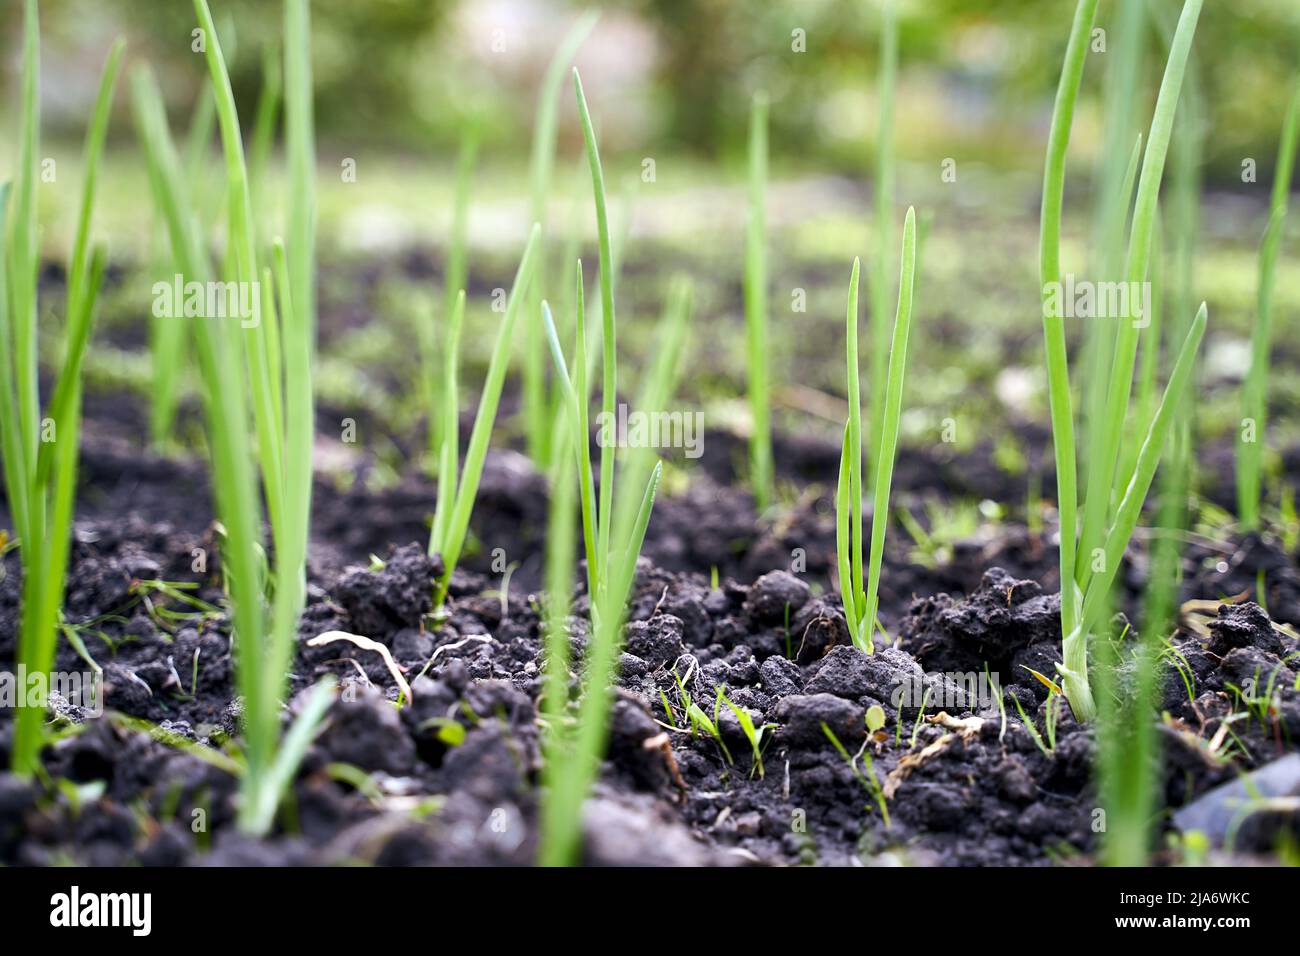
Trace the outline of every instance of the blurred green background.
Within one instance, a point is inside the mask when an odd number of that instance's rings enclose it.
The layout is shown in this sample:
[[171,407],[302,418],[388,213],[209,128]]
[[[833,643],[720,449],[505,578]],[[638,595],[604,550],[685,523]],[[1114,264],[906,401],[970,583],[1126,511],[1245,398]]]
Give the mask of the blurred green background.
[[[848,172],[861,168],[874,132],[873,81],[877,58],[880,4],[874,0],[618,0],[599,5],[539,0],[314,0],[313,13],[318,128],[324,150],[383,150],[436,158],[452,146],[466,117],[482,122],[488,152],[526,156],[539,78],[568,24],[583,10],[599,8],[604,16],[577,57],[611,151],[625,148],[720,159],[742,149],[747,100],[760,87],[772,94],[773,153],[794,166]],[[1074,0],[901,0],[899,149],[903,158],[923,159],[940,147],[969,159],[1032,168],[1040,161],[1034,144],[1049,109]],[[1240,156],[1269,151],[1300,47],[1300,6],[1292,0],[1237,0],[1205,4],[1196,46],[1209,124],[1216,132],[1205,160],[1213,178],[1234,177]],[[44,0],[42,9],[46,131],[79,135],[102,55],[113,35],[126,35],[132,56],[150,60],[160,72],[177,116],[187,112],[203,79],[200,58],[191,52],[192,8],[186,0]],[[279,5],[262,0],[221,0],[212,4],[233,55],[232,76],[243,116],[251,117],[262,78],[262,52],[279,43]],[[6,92],[11,92],[17,69],[20,3],[3,0]],[[1121,2],[1145,3],[1172,23],[1176,0],[1102,0],[1097,23],[1107,28]],[[1089,69],[1080,134],[1094,124],[1101,70]],[[1164,37],[1148,30],[1147,78],[1153,85],[1163,61]],[[572,111],[564,111],[561,130],[570,143],[578,138]],[[806,52],[791,51],[793,30],[804,30]]]
[[[498,318],[487,305],[492,288],[507,284],[528,226],[528,157],[541,77],[567,29],[589,8],[602,16],[576,56],[601,140],[615,229],[626,241],[627,269],[620,291],[620,342],[631,382],[654,346],[655,320],[669,276],[681,270],[696,278],[697,304],[686,396],[709,409],[711,425],[744,421],[741,298],[745,133],[751,94],[761,88],[771,95],[771,180],[768,192],[777,427],[838,437],[837,407],[822,400],[843,395],[843,293],[853,255],[871,256],[880,0],[616,0],[602,5],[536,0],[313,0],[322,290],[321,407],[374,416],[393,443],[393,467],[421,443],[411,292],[436,290],[450,217],[455,149],[467,122],[482,132],[470,223],[471,273],[465,381],[475,384]],[[905,437],[922,442],[949,416],[979,423],[970,440],[991,443],[1009,468],[1024,468],[1015,448],[1026,423],[1045,423],[1036,262],[1038,205],[1047,127],[1075,0],[899,0],[900,66],[894,139],[898,164],[896,223],[913,203],[924,227],[914,372],[909,373]],[[1211,303],[1207,361],[1205,430],[1223,435],[1231,428],[1254,302],[1257,252],[1282,117],[1300,67],[1300,4],[1293,0],[1210,0],[1202,14],[1193,52],[1204,191],[1193,295]],[[176,133],[184,135],[207,72],[191,45],[194,18],[189,0],[42,0],[42,155],[58,160],[58,181],[39,191],[47,256],[64,256],[80,178],[80,143],[103,56],[114,35],[128,38],[128,61],[149,61],[162,79]],[[1071,144],[1064,257],[1068,268],[1085,267],[1105,125],[1104,90],[1121,4],[1141,3],[1150,13],[1134,102],[1139,126],[1148,124],[1179,0],[1102,0],[1098,17],[1106,49],[1091,52]],[[120,268],[147,270],[158,239],[123,86],[117,99],[97,221]],[[246,129],[251,126],[269,53],[279,46],[280,4],[269,0],[212,0]],[[556,257],[569,239],[589,258],[595,229],[576,113],[568,84],[561,92],[559,141],[548,223]],[[104,383],[147,383],[144,326],[150,283],[119,279],[109,290],[90,369]],[[1275,304],[1279,342],[1287,339],[1300,311],[1300,272],[1294,266],[1300,217],[1291,217]],[[5,0],[0,130],[14,130],[21,4]],[[1300,376],[1275,378],[1280,428],[1300,406]],[[217,202],[223,181],[215,144],[204,175]],[[278,222],[277,161],[261,214]],[[0,135],[0,175],[12,166],[13,135]],[[795,289],[807,290],[806,314],[789,308]],[[1242,162],[1257,164],[1256,182],[1242,182]],[[940,177],[945,160],[955,162],[956,181]],[[654,181],[642,178],[646,158],[655,160]],[[354,160],[355,183],[340,173]]]

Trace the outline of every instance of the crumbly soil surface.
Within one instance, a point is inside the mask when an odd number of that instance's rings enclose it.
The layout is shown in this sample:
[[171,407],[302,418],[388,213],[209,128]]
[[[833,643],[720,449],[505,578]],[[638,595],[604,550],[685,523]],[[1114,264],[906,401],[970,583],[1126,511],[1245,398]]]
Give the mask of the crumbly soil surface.
[[[240,715],[225,617],[141,587],[140,581],[193,582],[195,598],[221,606],[220,541],[213,531],[203,470],[194,462],[152,458],[111,430],[88,428],[65,614],[104,673],[107,712],[96,718],[56,698],[44,778],[28,784],[0,772],[0,864],[524,864],[534,859],[540,762],[538,700],[545,660],[536,589],[544,537],[546,482],[512,451],[490,455],[472,527],[477,546],[457,570],[444,616],[431,615],[432,586],[442,567],[423,548],[434,489],[412,476],[381,492],[321,480],[316,490],[308,606],[302,619],[285,720],[291,719],[303,690],[328,673],[345,683],[302,766],[271,838],[249,841],[234,828],[237,780],[192,745],[221,751],[240,735]],[[830,572],[835,556],[831,503],[815,485],[776,521],[761,519],[717,458],[687,488],[658,501],[635,587],[602,775],[586,809],[583,858],[592,864],[832,864],[1037,865],[1089,859],[1097,847],[1092,736],[1030,671],[1054,676],[1060,644],[1055,548],[1048,538],[1013,523],[964,543],[938,565],[917,565],[894,529],[882,587],[882,618],[897,642],[868,656],[851,647]],[[1295,559],[1267,537],[1225,542],[1196,539],[1185,548],[1183,598],[1208,601],[1184,615],[1162,664],[1159,708],[1161,820],[1220,783],[1297,749],[1300,733],[1295,640],[1283,625],[1300,625],[1300,578]],[[978,454],[945,466],[899,465],[905,494],[926,482],[996,497],[996,481]],[[398,690],[380,655],[343,643],[308,648],[306,640],[333,629],[365,635],[386,645],[412,685],[410,706],[394,707]],[[11,550],[0,581],[0,668],[14,661],[21,569]],[[1272,859],[1280,828],[1297,829],[1295,817],[1256,816],[1236,834],[1236,853]],[[777,456],[796,472],[833,474],[839,451],[809,442]],[[998,677],[1004,701],[966,699],[949,675],[986,672]],[[1140,547],[1127,557],[1119,591],[1126,611],[1145,582],[1146,556]],[[715,705],[719,688],[764,731],[759,764],[736,715]],[[575,669],[583,661],[585,596],[579,591],[569,632]],[[720,739],[691,730],[687,699],[717,721]],[[82,671],[87,666],[68,641],[60,641],[57,670]],[[13,713],[0,709],[0,765],[7,765]],[[1254,602],[1216,603],[1261,585],[1273,618]],[[1268,686],[1267,705],[1250,709],[1237,689]],[[498,545],[514,566],[508,588],[491,564]],[[869,735],[865,715],[878,706],[884,726]]]

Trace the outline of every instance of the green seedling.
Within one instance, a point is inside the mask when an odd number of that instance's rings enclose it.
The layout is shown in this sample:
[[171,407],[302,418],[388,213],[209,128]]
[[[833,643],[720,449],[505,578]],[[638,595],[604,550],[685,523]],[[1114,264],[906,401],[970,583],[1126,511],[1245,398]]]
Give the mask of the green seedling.
[[762,758],[763,744],[767,731],[774,729],[777,725],[769,723],[756,726],[748,709],[738,706],[727,697],[723,689],[719,687],[717,691],[719,702],[726,705],[735,716],[751,747],[753,762],[750,774],[751,778],[756,772],[759,779],[763,779],[765,773]]
[[[456,296],[448,316],[443,352],[443,368],[440,380],[442,394],[440,402],[429,404],[430,417],[442,413],[438,451],[437,480],[437,496],[429,546],[430,553],[441,553],[446,544],[450,518],[456,495],[459,464],[459,422],[458,409],[460,344],[466,301],[465,291],[461,289]],[[432,342],[426,352],[430,370],[434,363]],[[431,395],[436,386],[431,375],[425,377]]]
[[172,582],[153,579],[133,581],[129,588],[130,595],[141,603],[152,620],[164,631],[174,634],[178,627],[219,616],[219,609],[194,595],[200,585],[193,582]]
[[[856,755],[850,755],[842,743],[827,724],[823,721],[821,727],[825,735],[850,768],[854,776],[872,796],[887,828],[891,825],[887,802],[883,788],[875,773],[873,763],[866,749],[869,740],[864,742],[863,746]],[[858,766],[859,757],[864,761],[865,771]]]
[[[39,176],[39,30],[37,2],[28,0],[25,6],[17,171],[14,183],[0,186],[0,420],[6,498],[17,537],[24,574],[16,660],[31,674],[48,674],[54,662],[70,544],[78,462],[82,396],[81,370],[90,336],[106,260],[105,247],[90,245],[90,231],[97,194],[97,178],[123,44],[115,43],[106,60],[84,148],[86,174],[83,182],[68,274],[65,348],[52,395],[42,415],[39,390],[37,273],[39,256],[35,187]],[[26,779],[38,772],[45,730],[45,706],[28,706],[26,701],[17,709],[11,751],[12,770]]]
[[920,730],[924,722],[925,715],[932,692],[930,687],[926,687],[923,694],[922,703],[914,722],[909,742],[909,749],[914,749],[919,735]]
[[[1087,642],[1091,627],[1098,622],[1170,429],[1173,411],[1180,401],[1205,324],[1204,306],[1189,330],[1163,396],[1151,420],[1131,473],[1121,463],[1121,441],[1131,399],[1139,326],[1132,315],[1120,318],[1104,408],[1090,435],[1089,473],[1082,528],[1077,528],[1078,502],[1074,432],[1063,317],[1049,305],[1061,284],[1060,238],[1065,162],[1073,116],[1097,4],[1096,0],[1081,0],[1077,6],[1058,89],[1045,166],[1040,243],[1040,274],[1050,403],[1057,472],[1061,541],[1063,663],[1059,666],[1064,691],[1078,719],[1091,720],[1097,712],[1088,677]],[[1153,242],[1156,204],[1177,103],[1202,0],[1187,0],[1173,41],[1142,162],[1132,220],[1124,277],[1134,288],[1146,284]],[[1112,487],[1123,488],[1123,498],[1112,510]]]
[[865,717],[865,723],[869,734],[873,734],[879,731],[885,726],[886,720],[886,715],[883,709],[880,705],[873,705],[867,709]]
[[[252,834],[266,834],[295,771],[332,697],[332,680],[319,683],[282,739],[279,719],[288,671],[296,645],[297,620],[305,601],[305,564],[311,493],[311,452],[314,424],[311,365],[315,339],[314,264],[314,157],[308,8],[306,0],[286,0],[284,67],[286,153],[288,158],[287,243],[274,242],[270,265],[262,269],[241,132],[220,38],[205,0],[194,0],[198,24],[207,39],[205,53],[225,160],[228,245],[226,281],[259,292],[260,321],[242,324],[236,319],[204,319],[193,324],[222,546],[222,569],[229,596],[237,657],[237,679],[245,707],[244,746],[248,769],[241,779],[239,826]],[[143,70],[134,77],[135,112],[145,150],[152,191],[167,228],[175,271],[188,281],[203,282],[214,276],[155,81]],[[259,467],[274,547],[274,588],[268,628],[265,589],[269,584],[253,460]],[[251,418],[255,425],[256,457],[250,454],[246,424]]]
[[881,430],[873,437],[876,475],[872,486],[874,503],[871,527],[870,563],[864,588],[862,440],[861,404],[858,363],[858,294],[860,263],[855,259],[849,286],[846,342],[848,377],[849,418],[846,424],[836,498],[838,567],[841,595],[851,638],[856,646],[867,653],[874,652],[874,631],[877,625],[878,593],[889,510],[889,497],[898,441],[909,336],[911,327],[916,245],[915,210],[909,207],[904,224],[899,293],[889,357],[888,385]]
[[[575,490],[570,478],[568,455],[572,436],[569,429],[557,426],[554,446],[557,453],[552,470],[546,558],[546,666],[542,713],[549,727],[559,726],[569,703],[570,646],[567,622],[570,611],[570,598],[573,588],[573,567],[576,555],[574,526],[575,514]],[[548,757],[543,766],[544,777],[552,773],[562,761]],[[554,746],[559,735],[555,734],[547,739]],[[544,779],[544,784],[549,789],[550,779]]]
[[[540,241],[540,226],[534,223],[522,255],[493,350],[461,473],[456,480],[453,503],[441,529],[436,516],[434,532],[441,532],[441,538],[431,538],[430,550],[441,554],[445,569],[435,594],[435,607],[440,607],[445,599],[452,576],[463,549],[504,383],[517,318],[529,284],[533,280]],[[455,428],[450,428],[444,436],[444,453],[449,460],[449,450],[458,440]],[[460,319],[456,319],[458,335]]]
[[1032,721],[1025,711],[1017,696],[1013,694],[1011,700],[1017,711],[1025,728],[1033,741],[1043,754],[1047,756],[1051,756],[1051,751]]
[[[586,649],[582,696],[572,746],[554,770],[545,800],[555,805],[543,810],[544,826],[539,853],[542,863],[560,866],[574,862],[579,852],[581,811],[607,743],[611,687],[637,561],[645,537],[662,471],[662,463],[648,464],[655,457],[651,448],[628,449],[615,495],[616,442],[608,442],[601,448],[598,490],[591,462],[587,409],[586,369],[588,358],[581,264],[576,271],[575,318],[577,337],[574,365],[577,381],[570,376],[548,304],[542,303],[541,315],[563,399],[560,420],[570,428],[587,566],[592,633]],[[613,267],[603,174],[595,132],[577,69],[573,70],[574,87],[592,181],[598,233],[602,328],[602,422],[614,422],[618,379]],[[651,393],[669,396],[667,384],[650,385]],[[659,365],[658,375],[672,371]]]

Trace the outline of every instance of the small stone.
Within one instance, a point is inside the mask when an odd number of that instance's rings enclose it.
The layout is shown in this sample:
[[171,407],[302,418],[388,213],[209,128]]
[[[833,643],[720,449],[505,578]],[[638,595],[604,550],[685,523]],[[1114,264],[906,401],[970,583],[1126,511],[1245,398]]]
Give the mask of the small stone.
[[744,605],[745,614],[755,623],[769,625],[783,624],[787,621],[792,621],[811,597],[811,589],[806,583],[788,572],[779,570],[770,572],[758,578],[750,589]]
[[760,667],[760,677],[763,687],[770,694],[781,697],[799,693],[802,687],[803,677],[801,670],[793,661],[783,657],[775,656],[766,659]]
[[352,764],[365,771],[381,771],[395,775],[404,774],[412,768],[415,758],[414,744],[406,731],[396,708],[371,688],[360,688],[352,702],[339,697],[331,705],[325,730],[318,739],[318,745],[336,762]]
[[400,662],[427,661],[433,652],[433,639],[428,633],[417,628],[403,628],[394,635],[390,643],[390,648],[396,660]]
[[1268,614],[1257,604],[1251,601],[1236,605],[1221,605],[1218,611],[1218,618],[1208,624],[1211,634],[1210,651],[1219,656],[1225,656],[1232,648],[1255,647],[1279,656],[1283,651],[1282,642],[1274,630]]
[[1273,654],[1256,647],[1234,647],[1224,657],[1220,665],[1220,673],[1226,681],[1239,687],[1250,687],[1253,680],[1256,694],[1265,696],[1270,685],[1274,690],[1294,686],[1296,674]]
[[133,671],[120,663],[111,662],[104,667],[103,677],[105,705],[133,716],[143,717],[148,716],[153,700],[151,689],[148,684],[136,676]]
[[[1200,831],[1216,844],[1222,842],[1231,829],[1239,826],[1243,828],[1252,808],[1263,809],[1272,797],[1293,797],[1300,793],[1300,754],[1293,753],[1272,761],[1244,776],[1233,779],[1212,789],[1173,813],[1173,824],[1183,832]],[[1300,816],[1291,808],[1290,816],[1293,833],[1300,824]],[[1267,825],[1259,827],[1259,832],[1274,831],[1277,820],[1268,819]]]
[[645,676],[650,671],[644,660],[624,651],[620,655],[617,672],[620,679],[626,681]]
[[996,773],[999,791],[1005,798],[1020,802],[1026,802],[1032,799],[1036,791],[1035,785],[1032,777],[1022,763],[1014,757],[1007,757],[998,767]]
[[[877,701],[888,703],[890,707],[919,708],[925,698],[926,678],[918,664],[906,653],[894,647],[884,647],[869,655],[850,645],[841,645],[831,649],[805,686],[805,693],[828,693],[852,700],[870,697]],[[938,700],[936,692],[932,691],[931,700]]]
[[808,664],[820,659],[833,647],[848,644],[850,640],[847,625],[841,608],[822,599],[815,599],[808,602],[792,620],[790,630],[790,637],[799,664]]
[[648,621],[633,621],[627,625],[625,646],[628,653],[639,658],[652,668],[671,666],[685,651],[683,640],[684,625],[681,619],[669,614],[657,614]]
[[865,738],[865,712],[863,708],[847,700],[828,693],[819,694],[786,696],[777,706],[776,718],[781,724],[782,737],[789,744],[802,747],[832,747],[822,727],[823,722],[833,732],[843,746],[852,750]]
[[364,566],[354,566],[343,572],[334,589],[334,596],[348,613],[352,628],[358,633],[376,640],[385,641],[404,627],[418,628],[422,616],[432,607],[434,586],[442,571],[442,559],[430,556],[419,544],[412,543],[395,550],[377,573]]

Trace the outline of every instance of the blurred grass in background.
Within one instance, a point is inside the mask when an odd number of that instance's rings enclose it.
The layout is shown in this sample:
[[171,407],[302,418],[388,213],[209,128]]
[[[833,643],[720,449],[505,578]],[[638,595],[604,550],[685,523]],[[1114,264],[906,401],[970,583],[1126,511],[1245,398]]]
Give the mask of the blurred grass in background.
[[[584,9],[599,7],[604,16],[578,56],[612,149],[653,147],[657,154],[688,153],[718,160],[742,152],[750,92],[761,87],[772,95],[772,153],[799,165],[834,171],[859,171],[870,144],[879,11],[871,0],[617,0],[596,4],[541,0],[313,0],[314,58],[319,135],[323,148],[444,154],[455,146],[461,122],[470,112],[483,124],[486,149],[527,152],[539,76],[569,23]],[[941,145],[972,160],[1032,168],[1041,162],[1035,139],[1045,124],[1071,2],[1064,0],[905,0],[901,3],[899,149],[903,159],[925,155]],[[1213,137],[1207,163],[1212,181],[1236,177],[1241,155],[1270,156],[1291,73],[1300,52],[1300,6],[1292,0],[1236,0],[1207,6],[1198,50]],[[42,4],[46,113],[51,134],[75,132],[94,93],[96,53],[120,31],[128,37],[130,55],[154,62],[176,113],[187,114],[202,81],[191,47],[192,14],[187,4],[132,0],[49,0]],[[261,80],[262,47],[280,43],[278,18],[267,17],[262,0],[222,0],[213,11],[234,29],[232,79],[242,115],[252,116]],[[5,38],[3,82],[11,88],[16,76],[19,4],[3,0],[0,16]],[[1080,148],[1094,148],[1101,70],[1090,69],[1085,83]],[[1148,75],[1163,61],[1159,31],[1149,31]],[[571,146],[579,139],[573,115],[565,110],[561,133]],[[1120,0],[1102,0],[1098,23],[1107,27]],[[792,32],[802,29],[807,52],[792,52]],[[120,138],[130,124],[113,124]],[[1131,0],[1159,6],[1167,0]]]
[[[630,369],[654,348],[653,323],[634,320],[657,314],[668,275],[683,268],[696,278],[697,320],[687,397],[708,405],[715,425],[744,417],[735,397],[745,379],[740,291],[744,213],[744,149],[749,97],[763,87],[771,98],[771,301],[778,429],[837,426],[806,406],[842,392],[842,286],[853,255],[869,255],[879,9],[872,0],[612,0],[578,56],[601,138],[615,234],[627,233],[628,265],[619,293]],[[465,348],[468,381],[485,362],[496,317],[489,309],[491,289],[506,284],[529,216],[527,167],[538,84],[559,39],[588,5],[550,0],[312,0],[319,141],[322,343],[318,383],[323,408],[368,409],[409,452],[419,444],[412,294],[436,295],[452,205],[453,170],[462,123],[472,117],[483,134],[469,226],[470,282]],[[900,67],[895,134],[899,205],[916,204],[922,233],[915,372],[909,373],[904,440],[927,440],[950,417],[981,422],[981,439],[1007,442],[1005,459],[1014,462],[1018,428],[1045,420],[1035,254],[1039,190],[1048,119],[1073,0],[900,0]],[[1225,389],[1201,427],[1226,434],[1237,406],[1230,399],[1244,364],[1255,293],[1256,260],[1282,112],[1300,56],[1300,5],[1294,0],[1238,0],[1207,5],[1193,54],[1205,97],[1207,194],[1196,281],[1214,316],[1206,347],[1208,389]],[[58,162],[58,186],[80,182],[79,132],[92,99],[101,52],[118,31],[128,38],[128,57],[151,60],[163,80],[175,131],[183,135],[205,74],[192,45],[188,4],[121,0],[43,0],[42,85],[46,125],[43,152]],[[142,338],[150,285],[119,274],[150,265],[147,189],[127,114],[114,117],[99,220],[115,268],[89,370],[103,385],[136,383],[147,369]],[[1092,53],[1072,139],[1063,261],[1083,269],[1102,128],[1103,53]],[[242,116],[254,115],[265,47],[279,44],[279,23],[258,0],[216,0],[214,13],[235,31],[231,73]],[[549,217],[554,236],[579,236],[589,256],[593,230],[576,112],[565,98]],[[20,5],[2,0],[0,129],[13,129]],[[72,225],[75,189],[41,188],[44,249],[57,261]],[[1149,30],[1136,112],[1149,114],[1165,53],[1160,30]],[[1279,343],[1300,310],[1300,271],[1282,266],[1276,296]],[[1276,389],[1279,429],[1300,406],[1300,381],[1283,375]],[[13,136],[0,136],[0,171],[12,168]],[[1098,24],[1111,29],[1119,1],[1102,0]],[[209,166],[213,197],[220,195],[220,162],[214,147]],[[1163,14],[1176,14],[1179,0],[1141,0]],[[1282,255],[1293,254],[1300,223],[1293,219]],[[1246,158],[1257,162],[1255,183],[1241,181]],[[956,182],[940,179],[944,160],[956,161]],[[791,309],[795,289],[806,291],[806,313]],[[340,176],[345,160],[356,161],[355,183]],[[654,159],[654,182],[643,181],[644,160]]]

